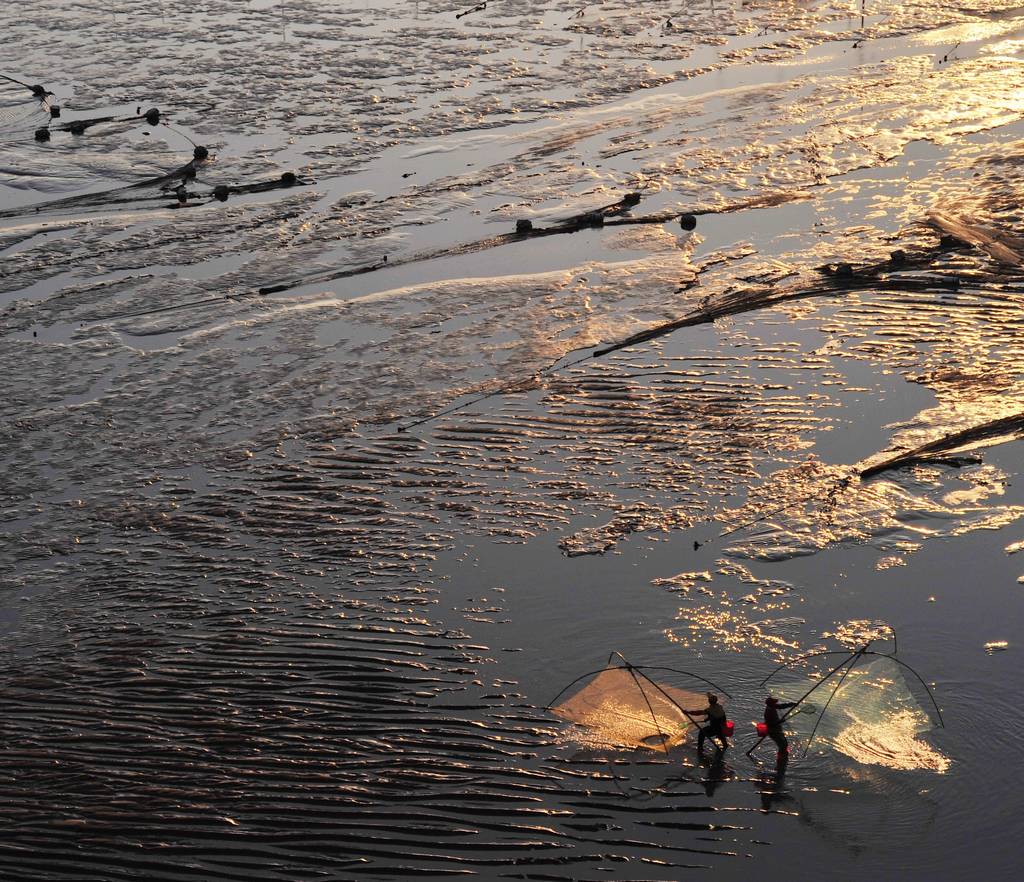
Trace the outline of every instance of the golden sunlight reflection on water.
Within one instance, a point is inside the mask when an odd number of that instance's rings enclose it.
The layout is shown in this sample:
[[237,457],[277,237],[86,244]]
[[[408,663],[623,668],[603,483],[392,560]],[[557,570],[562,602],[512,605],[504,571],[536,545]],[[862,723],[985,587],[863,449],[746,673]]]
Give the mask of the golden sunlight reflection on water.
[[918,737],[920,732],[929,725],[927,719],[913,711],[905,709],[877,721],[862,720],[853,713],[849,714],[853,722],[831,740],[832,747],[860,763],[878,765],[900,770],[921,770],[945,773],[951,765],[950,759]]

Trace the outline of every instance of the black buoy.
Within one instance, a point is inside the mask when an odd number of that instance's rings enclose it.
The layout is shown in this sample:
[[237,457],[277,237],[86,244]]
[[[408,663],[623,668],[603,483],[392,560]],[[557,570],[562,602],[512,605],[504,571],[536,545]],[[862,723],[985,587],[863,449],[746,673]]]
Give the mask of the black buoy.
[[50,114],[51,118],[59,118],[61,114],[61,109],[59,105],[51,105],[49,109]]
[[529,233],[533,231],[533,224],[531,219],[520,219],[516,221],[516,233],[523,234]]
[[895,265],[900,266],[906,264],[907,256],[905,251],[901,249],[897,249],[890,253],[890,262]]
[[697,222],[696,216],[692,214],[687,213],[680,215],[679,222],[681,228],[687,231],[691,231],[695,229]]
[[180,185],[174,189],[175,194],[180,204],[185,204],[188,199],[188,193],[184,185]]
[[37,142],[46,142],[50,140],[50,130],[46,127],[35,130],[34,137]]
[[603,227],[605,222],[605,216],[600,212],[591,212],[579,217],[577,223],[577,228],[589,228]]
[[207,159],[209,155],[209,150],[204,146],[198,145],[194,147],[193,156],[195,160],[199,160],[201,161]]
[[159,122],[161,117],[159,109],[155,108],[150,108],[144,115],[146,122],[152,126],[156,126]]
[[952,249],[956,248],[960,245],[960,241],[954,236],[946,234],[941,237],[939,244],[942,249]]
[[281,184],[286,187],[293,187],[297,182],[297,177],[292,171],[287,171],[282,174],[280,178]]
[[853,276],[853,267],[848,263],[839,263],[834,266],[834,274],[838,277],[848,278]]
[[637,192],[631,192],[626,194],[622,201],[623,204],[627,206],[633,206],[638,204],[641,200],[641,194]]
[[227,201],[229,194],[229,188],[225,185],[221,184],[214,187],[213,192],[214,198],[222,202]]

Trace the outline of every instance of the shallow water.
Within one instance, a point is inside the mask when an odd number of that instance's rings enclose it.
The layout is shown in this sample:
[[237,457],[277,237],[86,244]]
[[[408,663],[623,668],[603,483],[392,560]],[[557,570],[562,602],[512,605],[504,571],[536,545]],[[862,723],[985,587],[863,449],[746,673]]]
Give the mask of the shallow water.
[[[1022,270],[984,249],[940,243],[930,210],[971,218],[1012,238],[1021,230],[1024,9],[1009,3],[565,3],[549,0],[466,3],[211,2],[186,7],[165,0],[92,9],[42,2],[7,13],[0,119],[0,361],[4,374],[0,565],[3,731],[0,747],[0,876],[17,879],[397,879],[427,877],[666,880],[689,874],[790,879],[796,860],[836,877],[1016,878],[1020,710],[1015,638],[1022,624],[1020,442],[1011,431],[861,481],[859,472],[891,456],[1019,411]],[[782,782],[745,756],[760,709],[760,680],[783,658],[831,644],[838,625],[865,619],[895,627],[901,656],[934,684],[946,728],[897,714],[881,729],[864,716],[795,755]],[[603,665],[612,649],[637,662],[695,671],[727,687],[738,736],[723,765],[700,765],[691,746],[644,750],[592,746],[544,707],[568,681]],[[673,321],[675,329],[619,349],[608,345]]]

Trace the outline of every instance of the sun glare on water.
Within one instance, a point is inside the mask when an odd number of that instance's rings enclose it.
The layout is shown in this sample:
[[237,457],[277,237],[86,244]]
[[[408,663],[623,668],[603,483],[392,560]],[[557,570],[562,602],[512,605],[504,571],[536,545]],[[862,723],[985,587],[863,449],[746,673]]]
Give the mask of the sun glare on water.
[[831,741],[835,749],[861,763],[878,765],[901,770],[913,770],[918,769],[945,773],[951,765],[949,758],[919,738],[918,734],[921,730],[921,721],[918,715],[905,709],[879,722],[867,722],[853,716],[854,722],[843,730]]

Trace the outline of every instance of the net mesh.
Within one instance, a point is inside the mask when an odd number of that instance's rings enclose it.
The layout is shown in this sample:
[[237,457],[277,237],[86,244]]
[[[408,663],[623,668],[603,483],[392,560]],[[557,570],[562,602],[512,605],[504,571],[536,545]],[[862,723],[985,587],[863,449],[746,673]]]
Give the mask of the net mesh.
[[[922,769],[943,772],[949,767],[950,759],[920,737],[935,726],[924,703],[916,697],[898,664],[885,658],[861,659],[847,676],[822,717],[812,746],[827,745],[859,762],[899,769]],[[786,719],[785,730],[805,744],[841,675],[841,671],[812,694],[808,701]],[[803,679],[773,686],[773,693],[784,701],[796,701],[814,685],[814,680]]]
[[549,709],[554,713],[576,725],[570,737],[591,747],[647,748],[665,750],[683,743],[694,726],[682,713],[679,707],[689,710],[706,707],[707,695],[676,688],[660,682],[655,685],[639,673],[635,675],[625,668],[607,668],[572,695]]

